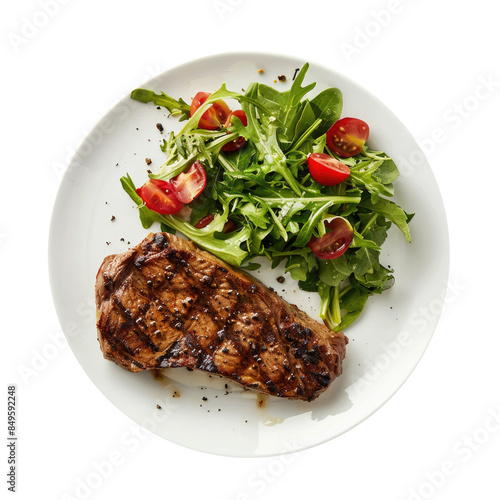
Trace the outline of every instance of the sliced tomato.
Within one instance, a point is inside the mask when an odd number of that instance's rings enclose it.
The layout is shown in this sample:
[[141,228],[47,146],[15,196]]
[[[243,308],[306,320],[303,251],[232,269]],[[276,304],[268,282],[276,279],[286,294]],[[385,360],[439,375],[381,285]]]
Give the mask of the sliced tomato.
[[144,185],[136,190],[146,206],[148,208],[160,214],[173,214],[179,212],[184,206],[182,202],[178,199],[174,193],[172,186],[170,182],[156,179],[149,179]]
[[[222,100],[217,100],[204,112],[199,121],[198,127],[207,130],[215,130],[225,123],[231,111],[227,104]],[[190,116],[193,116],[200,106],[202,106],[211,94],[204,92],[198,92],[193,99],[190,109]]]
[[308,165],[309,171],[314,180],[323,185],[328,186],[332,186],[338,184],[350,176],[350,168],[342,162],[324,153],[311,153],[308,158]]
[[[240,136],[234,140],[224,145],[221,149],[225,152],[229,152],[234,151],[238,149],[244,145],[246,141],[245,138]],[[226,121],[223,127],[228,128],[231,124],[231,119],[233,115],[239,118],[243,125],[246,127],[248,122],[245,112],[242,110],[236,110],[231,112]]]
[[170,180],[174,193],[178,200],[185,204],[190,203],[202,193],[206,186],[207,178],[206,172],[202,163],[196,160],[191,166],[187,172],[183,172],[174,178]]
[[313,236],[308,244],[309,247],[316,257],[323,259],[334,259],[344,254],[351,244],[353,239],[353,229],[349,222],[344,217],[336,217],[324,225],[331,231],[326,233],[320,238]]
[[225,233],[230,233],[238,229],[238,226],[231,220],[227,220],[227,221],[224,226],[223,231]]
[[214,214],[208,214],[202,218],[196,223],[195,228],[200,229],[201,229],[205,227],[211,223],[214,220],[215,216]]
[[[196,223],[195,227],[199,229],[201,229],[207,226],[214,220],[215,216],[214,214],[208,214],[202,218]],[[223,230],[224,233],[228,233],[233,231],[237,229],[236,225],[233,221],[229,220],[225,223]]]
[[232,116],[236,117],[242,122],[243,126],[247,126],[248,122],[247,117],[244,111],[242,110],[236,110],[231,112],[224,126],[226,127],[226,128],[230,126]]
[[355,118],[346,117],[341,119],[334,123],[326,133],[326,143],[329,149],[336,154],[343,157],[351,157],[361,152],[363,147],[369,136],[369,128],[365,121]]

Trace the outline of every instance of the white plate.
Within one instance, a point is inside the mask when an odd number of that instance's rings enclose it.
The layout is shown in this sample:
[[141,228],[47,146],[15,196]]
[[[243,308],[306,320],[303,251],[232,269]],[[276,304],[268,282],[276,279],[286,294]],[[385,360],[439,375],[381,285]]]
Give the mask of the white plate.
[[[150,372],[132,374],[103,359],[96,337],[94,295],[94,281],[97,270],[106,255],[123,251],[141,241],[149,231],[142,228],[134,205],[121,187],[119,177],[128,172],[138,186],[147,178],[145,158],[152,158],[152,167],[162,164],[164,156],[158,145],[164,137],[155,126],[162,122],[165,132],[178,128],[178,123],[165,110],[124,98],[98,123],[79,148],[64,177],[55,203],[50,234],[50,273],[53,296],[61,324],[75,355],[88,375],[105,396],[133,420],[162,437],[187,447],[211,453],[234,456],[268,456],[304,449],[332,439],[361,422],[387,401],[403,383],[418,363],[433,333],[440,314],[446,289],[449,263],[448,232],[441,197],[431,170],[417,144],[406,129],[385,106],[361,87],[332,70],[312,64],[305,81],[318,83],[311,96],[327,87],[336,86],[342,91],[344,100],[343,116],[356,116],[370,124],[369,146],[384,150],[396,160],[402,174],[396,185],[396,200],[409,212],[417,213],[411,224],[413,241],[409,245],[397,230],[391,231],[382,253],[382,261],[395,269],[396,285],[380,296],[371,297],[361,318],[345,332],[350,340],[342,376],[316,401],[309,403],[262,397],[251,391],[225,390],[224,381],[180,369],[171,369],[163,380],[154,379]],[[188,63],[168,71],[139,86],[189,100],[198,90],[213,91],[226,81],[228,89],[240,90],[256,79],[282,90],[289,87],[295,70],[307,61],[265,54],[226,54]],[[318,298],[300,291],[289,277],[282,286],[276,282],[278,271],[258,273],[259,278],[315,317]],[[281,73],[287,76],[287,82],[273,82]],[[111,428],[114,422],[102,422]]]

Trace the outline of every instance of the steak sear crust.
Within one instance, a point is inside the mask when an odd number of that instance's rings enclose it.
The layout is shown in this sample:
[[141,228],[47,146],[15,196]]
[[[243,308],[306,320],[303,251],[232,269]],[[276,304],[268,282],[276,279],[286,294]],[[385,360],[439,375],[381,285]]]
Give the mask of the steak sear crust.
[[138,245],[121,254],[106,257],[98,272],[96,282],[96,297],[98,338],[104,357],[133,372],[171,367],[186,367],[224,376],[250,389],[275,396],[310,401],[318,397],[342,371],[342,361],[345,355],[347,339],[341,332],[333,332],[278,296],[275,292],[242,271],[233,269],[214,256],[197,248],[193,243],[167,233],[151,233]]

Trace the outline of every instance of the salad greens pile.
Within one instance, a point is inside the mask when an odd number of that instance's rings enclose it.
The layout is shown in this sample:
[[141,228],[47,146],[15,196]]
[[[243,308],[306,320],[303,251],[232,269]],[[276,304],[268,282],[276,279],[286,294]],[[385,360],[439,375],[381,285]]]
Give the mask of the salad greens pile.
[[[257,269],[259,265],[251,262],[255,257],[264,256],[271,260],[273,268],[285,260],[285,269],[303,290],[320,293],[321,301],[319,315],[332,330],[342,330],[353,322],[362,311],[369,295],[382,292],[393,285],[393,271],[383,266],[379,260],[382,245],[392,224],[399,228],[409,243],[410,237],[408,223],[412,217],[390,199],[394,192],[393,185],[399,174],[396,164],[383,151],[374,151],[364,146],[362,152],[350,158],[339,158],[326,147],[325,133],[340,117],[343,104],[341,90],[329,87],[311,99],[305,97],[315,86],[315,82],[302,86],[309,65],[305,64],[294,80],[290,89],[282,92],[262,83],[251,83],[244,94],[229,91],[224,84],[206,100],[191,117],[189,105],[181,99],[177,100],[165,94],[143,89],[133,90],[132,99],[164,107],[186,124],[177,134],[171,132],[161,146],[167,160],[156,173],[149,173],[150,178],[168,180],[183,172],[197,160],[204,164],[208,179],[203,193],[190,204],[191,212],[189,222],[175,215],[161,215],[146,207],[129,175],[121,178],[123,188],[138,205],[141,222],[146,229],[154,222],[160,222],[162,230],[182,233],[196,244],[232,265],[249,270]],[[337,258],[326,260],[317,258],[307,245],[313,236],[320,237],[326,233],[325,223],[337,215],[348,220],[354,231],[352,244],[344,254]],[[350,166],[350,176],[340,184],[328,187],[319,184],[309,174],[307,160],[310,153],[327,153]],[[210,131],[198,128],[199,119],[212,104],[221,98],[238,100],[248,120],[245,127],[238,117],[233,116],[227,129]],[[245,146],[233,152],[222,152],[221,147],[240,136],[246,139]],[[200,229],[193,226],[207,214],[215,214],[211,223]],[[224,234],[224,226],[231,220],[238,229]]]

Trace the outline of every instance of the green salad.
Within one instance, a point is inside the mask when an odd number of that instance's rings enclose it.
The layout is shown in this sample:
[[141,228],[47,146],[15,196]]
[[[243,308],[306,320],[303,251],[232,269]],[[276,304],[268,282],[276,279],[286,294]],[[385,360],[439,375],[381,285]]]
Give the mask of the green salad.
[[[198,92],[190,105],[182,99],[144,89],[136,89],[131,94],[132,99],[164,107],[184,124],[179,133],[168,133],[161,146],[166,158],[164,164],[137,189],[129,175],[120,178],[123,188],[137,204],[142,225],[147,229],[155,222],[160,222],[162,231],[179,232],[199,246],[233,266],[248,270],[258,269],[255,257],[267,257],[275,268],[284,260],[284,269],[302,290],[319,293],[321,300],[319,315],[333,331],[343,330],[360,316],[369,295],[382,292],[394,284],[393,271],[382,265],[379,260],[382,246],[393,223],[410,243],[409,223],[411,216],[390,199],[394,193],[393,184],[399,173],[394,161],[383,152],[372,150],[365,145],[369,135],[369,125],[357,118],[341,117],[343,103],[341,90],[329,87],[310,99],[306,97],[315,87],[315,83],[304,84],[308,63],[297,73],[289,90],[281,91],[262,83],[252,82],[243,94],[228,90],[224,84],[214,93]],[[231,110],[225,100],[236,100],[242,109]],[[189,221],[178,215],[185,206],[189,207]]]

